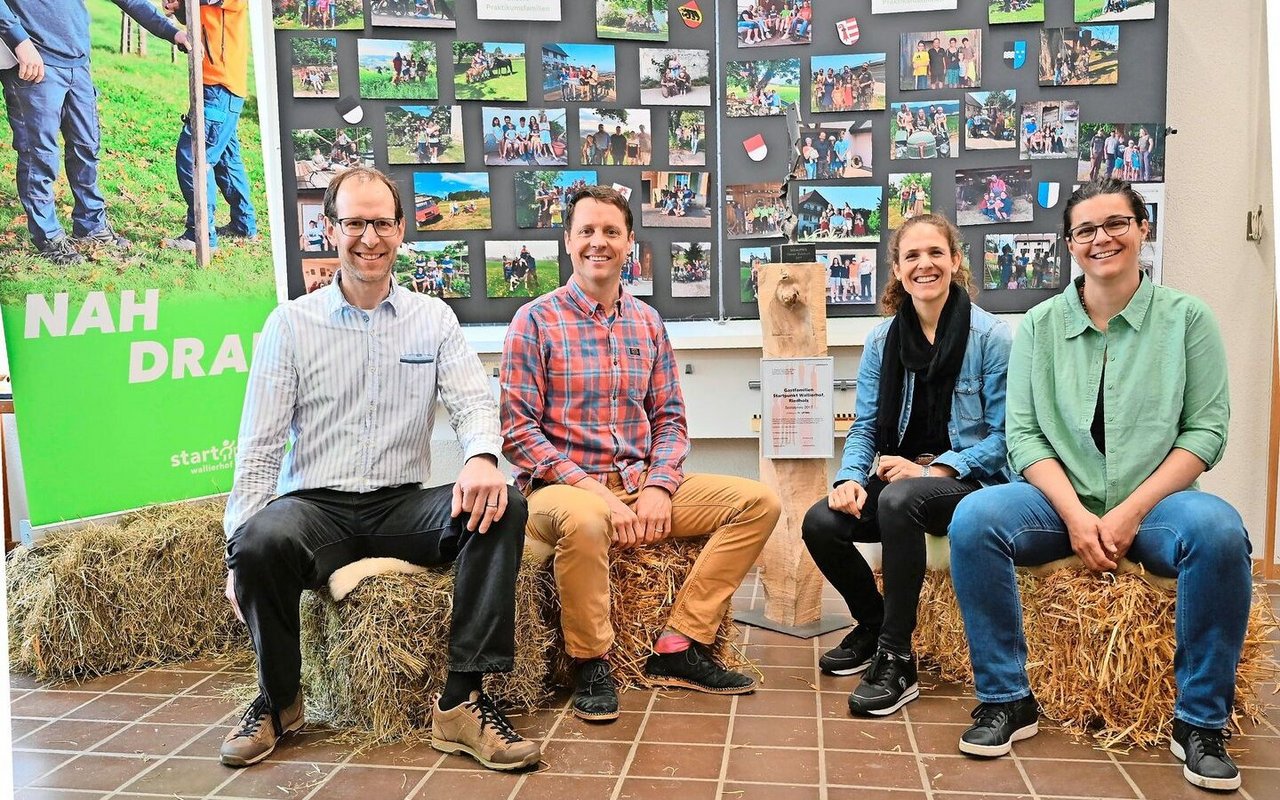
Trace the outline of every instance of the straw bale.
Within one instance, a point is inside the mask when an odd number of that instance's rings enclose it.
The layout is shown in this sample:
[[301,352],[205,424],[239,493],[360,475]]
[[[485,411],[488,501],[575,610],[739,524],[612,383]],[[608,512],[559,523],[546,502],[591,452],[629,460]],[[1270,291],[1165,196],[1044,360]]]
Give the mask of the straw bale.
[[[1139,573],[1120,574],[1113,580],[1096,576],[1082,568],[1065,568],[1035,576],[1020,569],[1018,578],[1028,653],[1027,674],[1046,716],[1068,728],[1090,733],[1102,747],[1123,749],[1135,745],[1149,747],[1164,742],[1171,724],[1176,688],[1173,673],[1175,592],[1149,584]],[[943,680],[973,683],[967,644],[949,573],[932,571],[927,574],[919,607],[919,623],[913,644],[921,659],[935,667]],[[1255,589],[1245,645],[1238,671],[1233,720],[1238,728],[1244,717],[1256,719],[1261,711],[1256,687],[1276,673],[1267,656],[1267,637],[1276,627],[1276,618],[1265,595]]]
[[65,681],[242,651],[250,645],[243,626],[238,623],[224,597],[222,504],[193,503],[159,507],[126,515],[111,525],[92,524],[78,529],[51,533],[33,547],[18,547],[8,556],[7,573],[11,667],[45,681]]

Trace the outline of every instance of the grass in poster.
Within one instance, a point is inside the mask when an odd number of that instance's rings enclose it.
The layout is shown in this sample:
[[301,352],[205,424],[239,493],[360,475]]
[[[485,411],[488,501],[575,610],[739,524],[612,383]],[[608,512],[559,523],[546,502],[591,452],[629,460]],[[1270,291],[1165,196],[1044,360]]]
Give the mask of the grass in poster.
[[596,0],[596,36],[602,39],[618,39],[643,40],[665,42],[669,36],[668,0]]
[[989,24],[1003,24],[1033,22],[1043,22],[1045,18],[1045,0],[988,0],[988,12]]
[[486,241],[484,245],[486,270],[486,295],[491,298],[517,297],[522,298],[536,297],[554,290],[560,285],[559,268],[559,240],[529,240]]
[[389,164],[464,163],[462,115],[460,106],[387,106],[386,121],[388,148],[387,159]]
[[452,42],[455,98],[459,100],[496,100],[524,102],[527,98],[527,67],[524,43]]
[[339,75],[336,62],[338,46],[336,37],[321,38],[298,36],[290,39],[292,89],[294,98],[335,98],[339,96]]
[[487,172],[431,173],[415,172],[414,177],[415,213],[414,218],[418,231],[461,230],[486,230],[492,228],[489,177]]
[[438,98],[438,68],[435,42],[414,40],[360,39],[358,43],[359,77],[360,97],[372,99],[409,99],[434,100]]
[[467,242],[462,240],[450,241],[421,241],[408,244],[408,252],[399,252],[393,267],[396,281],[411,291],[430,295],[445,299],[462,299],[471,297],[471,280]]

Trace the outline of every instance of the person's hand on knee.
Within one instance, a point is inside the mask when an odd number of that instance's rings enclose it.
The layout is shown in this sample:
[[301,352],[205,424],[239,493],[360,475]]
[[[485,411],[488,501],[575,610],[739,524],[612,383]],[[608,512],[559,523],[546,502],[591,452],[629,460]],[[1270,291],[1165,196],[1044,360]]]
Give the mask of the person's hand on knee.
[[848,480],[832,489],[828,496],[828,505],[832,510],[842,512],[860,518],[862,508],[865,502],[867,495],[865,488],[856,481]]
[[451,515],[454,519],[465,512],[469,514],[466,524],[467,530],[486,534],[491,525],[502,518],[507,504],[507,485],[505,477],[496,465],[496,458],[487,454],[480,454],[467,460],[454,485]]
[[670,536],[672,503],[671,495],[663,488],[655,486],[648,486],[641,490],[635,505],[639,530],[639,544],[648,544],[660,541]]

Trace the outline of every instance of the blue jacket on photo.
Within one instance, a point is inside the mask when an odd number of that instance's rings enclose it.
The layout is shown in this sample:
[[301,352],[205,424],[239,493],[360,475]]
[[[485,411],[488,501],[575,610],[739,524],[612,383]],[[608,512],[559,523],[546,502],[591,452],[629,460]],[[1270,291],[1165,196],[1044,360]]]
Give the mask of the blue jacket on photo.
[[[91,45],[89,12],[83,0],[0,0],[0,38],[11,50],[30,38],[46,65],[66,68],[88,66]],[[172,43],[179,29],[148,0],[111,0],[152,34]]]
[[[985,486],[1008,482],[1012,476],[1008,469],[1005,433],[1006,380],[1013,334],[1005,323],[974,304],[971,308],[969,335],[960,371],[955,382],[948,428],[952,449],[938,456],[935,463],[952,467],[961,479],[975,479]],[[893,317],[876,326],[865,341],[857,381],[856,418],[848,433],[836,482],[852,480],[865,486],[874,459],[881,369],[884,347]],[[897,434],[899,441],[905,433],[911,414],[914,382],[907,371]]]

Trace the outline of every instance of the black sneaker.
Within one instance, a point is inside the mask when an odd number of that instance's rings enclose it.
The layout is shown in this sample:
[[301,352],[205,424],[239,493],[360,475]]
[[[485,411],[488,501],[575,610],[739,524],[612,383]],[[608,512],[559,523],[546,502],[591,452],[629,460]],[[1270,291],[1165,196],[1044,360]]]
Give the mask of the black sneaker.
[[733,695],[753,693],[756,686],[755,681],[747,675],[720,667],[708,656],[703,645],[694,642],[685,650],[677,653],[665,654],[651,653],[645,665],[645,676],[652,685],[685,688],[707,693]]
[[1010,753],[1012,742],[1033,737],[1038,733],[1039,706],[1032,694],[1018,700],[1002,703],[981,703],[970,713],[976,722],[962,734],[959,744],[960,751],[967,754],[985,757],[996,757]]
[[251,235],[246,232],[228,225],[216,226],[216,232],[219,238],[223,238],[235,240],[240,240],[248,242],[257,242],[261,240],[261,235],[257,233]]
[[56,266],[73,266],[83,262],[84,258],[77,250],[69,237],[63,235],[47,241],[39,248],[39,254]]
[[883,716],[893,713],[907,703],[919,697],[919,692],[915,660],[913,656],[902,656],[883,649],[877,649],[871,658],[866,672],[859,685],[850,695],[848,701],[851,714]]
[[845,635],[840,644],[824,653],[819,660],[819,667],[825,673],[841,676],[859,673],[867,668],[877,648],[879,629],[872,629],[864,625],[859,625]]
[[591,721],[605,721],[617,719],[619,715],[619,702],[614,682],[611,676],[609,663],[601,658],[585,660],[578,666],[577,684],[572,703],[572,713],[579,718]]
[[76,245],[91,249],[108,248],[120,251],[129,251],[133,244],[125,237],[117,233],[108,226],[88,235],[74,240]]
[[1228,731],[1194,726],[1182,720],[1174,718],[1170,750],[1178,759],[1184,762],[1183,775],[1188,782],[1201,788],[1217,790],[1235,790],[1241,786],[1241,779],[1238,769],[1226,750],[1225,742],[1230,736]]

